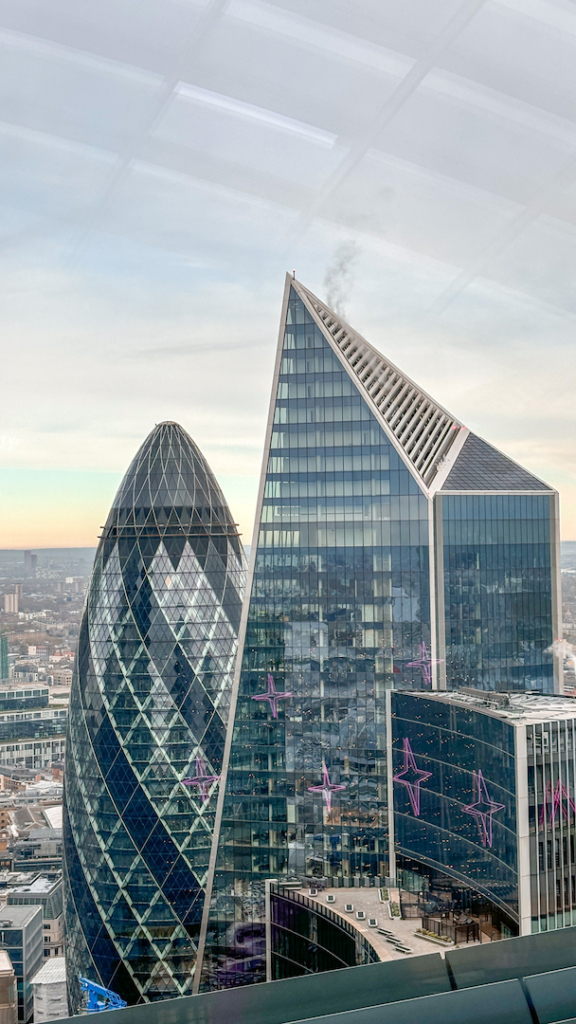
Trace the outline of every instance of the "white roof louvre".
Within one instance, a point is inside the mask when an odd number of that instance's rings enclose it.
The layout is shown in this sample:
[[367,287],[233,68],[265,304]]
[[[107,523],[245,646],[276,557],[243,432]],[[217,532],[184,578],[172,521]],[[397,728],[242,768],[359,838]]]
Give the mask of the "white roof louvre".
[[426,488],[430,487],[444,458],[458,436],[462,424],[453,417],[323,303],[294,279],[292,285],[300,296],[317,315],[331,340],[339,349],[360,383],[368,401],[383,420],[409,463]]

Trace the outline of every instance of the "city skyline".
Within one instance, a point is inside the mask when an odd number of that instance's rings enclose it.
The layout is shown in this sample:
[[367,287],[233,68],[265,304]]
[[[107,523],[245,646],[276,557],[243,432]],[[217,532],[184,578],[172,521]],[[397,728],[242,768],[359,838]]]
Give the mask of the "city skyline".
[[[0,546],[9,549],[95,546],[108,508],[123,475],[120,467],[141,433],[136,424],[143,422],[143,433],[152,428],[149,418],[140,414],[134,422],[103,438],[102,452],[94,441],[90,448],[98,452],[93,468],[74,466],[81,454],[63,444],[61,456],[64,465],[58,465],[59,455],[53,447],[32,458],[25,439],[13,435],[0,436]],[[258,485],[260,453],[265,431],[267,386],[264,371],[272,372],[275,327],[274,312],[270,309],[267,323],[260,323],[258,390],[254,391],[254,380],[248,382],[244,371],[239,379],[252,397],[249,404],[241,400],[239,387],[228,398],[223,421],[230,423],[235,415],[241,424],[248,414],[251,424],[247,438],[221,438],[221,397],[207,419],[203,412],[198,418],[201,440],[221,487],[229,496],[245,547],[251,544]],[[506,436],[509,428],[500,423],[501,445],[493,433],[500,428],[494,408],[505,385],[505,377],[490,379],[494,392],[487,408],[475,407],[475,400],[485,401],[466,374],[466,355],[459,354],[457,366],[447,366],[443,358],[440,377],[431,365],[427,365],[428,382],[419,366],[411,375],[428,392],[446,395],[444,404],[458,412],[471,430],[492,438],[493,446],[519,461],[536,476],[544,477],[560,491],[562,540],[576,540],[576,483],[573,487],[555,455],[551,458],[546,437],[530,436],[535,420],[528,425],[518,420],[512,437]],[[160,403],[170,420],[176,418],[196,436],[195,417],[180,400]],[[413,337],[411,346],[395,358],[408,365],[421,350],[426,338]],[[376,347],[392,353],[399,340],[392,337],[392,343],[376,340]],[[372,319],[371,311],[365,307],[360,314],[361,319]],[[198,349],[199,368],[205,366],[205,354]],[[383,325],[376,323],[371,330],[382,336]],[[168,414],[175,406],[183,413],[178,418]],[[477,365],[478,353],[467,355]],[[568,444],[565,455],[568,459],[572,446]],[[513,405],[519,397],[517,392],[511,398]],[[471,400],[472,417],[466,408]],[[38,506],[42,506],[43,516],[38,516]],[[451,380],[451,373],[456,373],[457,381]]]

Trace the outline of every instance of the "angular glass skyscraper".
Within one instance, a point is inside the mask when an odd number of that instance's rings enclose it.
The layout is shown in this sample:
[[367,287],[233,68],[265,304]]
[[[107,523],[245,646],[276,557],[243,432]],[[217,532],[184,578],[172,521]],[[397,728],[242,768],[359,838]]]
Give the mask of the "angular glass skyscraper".
[[81,627],[77,663],[71,694],[64,811],[67,960],[72,1011],[80,1007],[79,974],[114,990],[130,1003],[183,994],[191,990],[214,821],[217,784],[221,771],[245,573],[244,556],[235,524],[210,468],[191,438],[175,423],[163,423],[155,428],[138,452],[117,493],[99,544]]
[[265,879],[324,878],[343,885],[365,876],[380,878],[388,874],[386,690],[474,687],[554,690],[554,664],[547,650],[558,631],[557,496],[552,489],[474,435],[404,375],[297,281],[287,278],[248,587],[242,623],[224,773],[220,793],[200,947],[202,970],[197,972],[196,987],[215,988],[261,980],[265,975]]

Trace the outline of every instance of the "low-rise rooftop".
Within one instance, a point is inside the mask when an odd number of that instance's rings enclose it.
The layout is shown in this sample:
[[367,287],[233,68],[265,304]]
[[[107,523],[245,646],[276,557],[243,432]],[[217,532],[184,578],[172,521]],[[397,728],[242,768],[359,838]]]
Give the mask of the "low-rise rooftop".
[[14,896],[36,896],[40,897],[50,894],[54,888],[58,886],[61,882],[61,878],[60,874],[57,878],[49,878],[45,875],[38,875],[32,879],[10,887],[10,894]]
[[64,957],[51,957],[44,962],[32,980],[32,985],[41,984],[48,984],[66,981],[66,965]]
[[535,723],[556,720],[569,720],[576,719],[576,699],[568,696],[550,695],[527,691],[490,692],[467,687],[459,690],[449,691],[412,691],[414,696],[458,707],[467,707],[487,715],[512,722]]
[[42,917],[42,906],[34,904],[33,905],[15,906],[5,906],[0,912],[0,932],[5,929],[19,929],[30,923],[36,915],[40,914]]

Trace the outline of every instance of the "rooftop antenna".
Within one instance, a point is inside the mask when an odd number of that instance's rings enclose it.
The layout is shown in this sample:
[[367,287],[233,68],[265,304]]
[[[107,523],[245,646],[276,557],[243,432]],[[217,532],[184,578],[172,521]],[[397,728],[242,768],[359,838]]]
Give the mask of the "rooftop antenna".
[[295,279],[296,274],[296,270],[293,270],[292,273],[293,279]]

